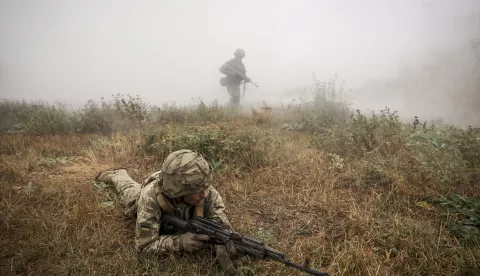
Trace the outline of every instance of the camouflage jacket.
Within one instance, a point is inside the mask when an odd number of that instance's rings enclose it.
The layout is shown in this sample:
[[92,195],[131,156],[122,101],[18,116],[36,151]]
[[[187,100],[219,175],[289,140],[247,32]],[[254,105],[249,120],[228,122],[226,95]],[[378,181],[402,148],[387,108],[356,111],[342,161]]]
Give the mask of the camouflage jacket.
[[[163,212],[157,199],[157,195],[161,192],[161,180],[160,171],[151,175],[144,183],[139,197],[137,203],[137,211],[135,243],[138,252],[155,254],[172,251],[180,251],[178,238],[183,232],[168,225],[163,225],[160,221]],[[231,228],[230,222],[224,212],[225,207],[222,198],[215,188],[211,186],[208,189],[208,195],[203,202],[204,217],[214,220],[219,223],[223,224],[226,228]],[[178,199],[174,199],[163,196],[173,208],[174,214],[183,219],[187,220],[195,216],[195,206],[186,204]]]
[[223,64],[219,70],[219,71],[227,76],[227,78],[228,82],[232,85],[238,85],[242,82],[241,81],[246,79],[246,69],[242,61],[234,58],[232,58]]

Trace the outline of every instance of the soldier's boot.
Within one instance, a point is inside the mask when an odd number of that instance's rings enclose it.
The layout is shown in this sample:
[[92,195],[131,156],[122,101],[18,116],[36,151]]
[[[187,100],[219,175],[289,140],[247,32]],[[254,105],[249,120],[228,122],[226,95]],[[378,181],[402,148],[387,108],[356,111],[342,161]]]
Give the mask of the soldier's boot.
[[100,172],[97,176],[95,180],[99,182],[110,183],[114,185],[116,191],[119,196],[121,204],[123,205],[125,209],[124,211],[127,216],[132,217],[136,215],[136,202],[140,194],[141,189],[142,185],[133,180],[129,175],[127,170],[123,168],[117,169],[111,169]]
[[99,172],[95,178],[95,181],[99,182],[103,182],[107,184],[113,182],[113,177],[120,171],[125,171],[125,173],[127,173],[126,169],[121,168],[119,169],[109,169]]

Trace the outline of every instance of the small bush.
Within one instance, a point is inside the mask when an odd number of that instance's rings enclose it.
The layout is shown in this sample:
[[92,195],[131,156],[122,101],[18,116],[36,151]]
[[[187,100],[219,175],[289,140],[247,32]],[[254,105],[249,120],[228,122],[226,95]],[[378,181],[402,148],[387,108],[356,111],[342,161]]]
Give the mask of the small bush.
[[51,105],[43,102],[25,102],[6,100],[0,101],[0,115],[2,119],[0,123],[0,132],[20,132],[36,134],[47,134],[82,133],[95,133],[108,134],[113,132],[141,127],[150,122],[151,118],[151,108],[138,97],[117,94],[113,96],[113,100],[108,101],[102,98],[99,104],[90,99],[81,110],[69,110],[63,107]]
[[457,148],[462,156],[462,157],[467,163],[469,168],[480,168],[480,128],[476,128],[468,127],[466,130],[450,128],[448,134],[449,134],[446,138],[446,142]]
[[217,101],[214,101],[208,105],[204,103],[202,99],[198,99],[188,106],[179,107],[175,104],[164,104],[160,107],[155,107],[152,113],[152,121],[156,123],[167,124],[169,123],[180,124],[205,123],[223,121],[223,122],[231,120],[237,116],[238,116],[238,111],[225,107],[220,106]]
[[325,82],[314,79],[313,101],[306,103],[300,103],[289,107],[288,113],[293,113],[290,119],[286,121],[285,128],[290,129],[302,130],[312,133],[321,133],[328,132],[329,128],[335,125],[342,125],[347,121],[351,113],[349,106],[342,98],[342,88],[337,88],[336,83],[337,78],[335,77],[326,82]]
[[79,114],[80,118],[80,128],[76,131],[83,133],[99,133],[106,134],[118,131],[127,130],[142,127],[151,121],[151,112],[152,108],[142,101],[142,100],[139,96],[133,97],[129,95],[122,95],[118,94],[113,96],[113,100],[107,101],[102,98],[100,105],[91,100],[90,99]]
[[378,152],[384,156],[395,154],[399,149],[404,147],[408,133],[404,125],[399,120],[396,112],[392,112],[388,108],[380,111],[380,115],[373,114],[369,117],[365,116],[358,110],[346,121],[339,124],[334,124],[330,126],[322,132],[318,132],[311,138],[311,142],[314,147],[323,149],[348,159],[360,158],[369,153],[374,152]]
[[0,132],[26,132],[36,134],[47,134],[64,133],[73,131],[74,125],[71,114],[68,111],[61,107],[57,107],[40,101],[31,103],[7,100],[2,100],[0,103],[0,116],[2,119],[0,125]]
[[459,195],[451,194],[444,197],[436,198],[430,200],[431,203],[443,207],[447,221],[446,227],[449,232],[457,237],[463,246],[469,247],[474,246],[480,246],[480,198],[466,198]]
[[172,151],[183,149],[191,149],[199,152],[210,161],[213,167],[229,166],[236,169],[245,169],[266,166],[269,162],[267,152],[273,149],[276,140],[266,132],[258,128],[254,127],[239,128],[234,126],[228,125],[190,126],[168,126],[151,130],[144,134],[143,142],[141,147],[143,152],[150,155],[154,155],[156,160],[160,162]]

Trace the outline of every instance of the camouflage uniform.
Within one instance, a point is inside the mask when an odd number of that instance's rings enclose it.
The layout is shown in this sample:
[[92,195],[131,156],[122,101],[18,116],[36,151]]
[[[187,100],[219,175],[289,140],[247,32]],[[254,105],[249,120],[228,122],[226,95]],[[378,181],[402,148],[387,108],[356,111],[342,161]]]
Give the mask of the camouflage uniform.
[[[162,210],[157,199],[157,195],[162,192],[159,184],[162,180],[161,176],[161,171],[152,174],[146,181],[141,191],[137,205],[136,238],[136,246],[138,250],[147,253],[157,253],[167,251],[180,251],[178,240],[179,235],[183,232],[168,226],[164,226],[159,222],[162,212]],[[211,186],[207,188],[208,194],[203,203],[204,213],[204,217],[214,220],[228,228],[231,228],[230,223],[224,212],[225,207],[222,199],[216,189]],[[186,220],[196,216],[195,210],[195,206],[184,203],[180,199],[164,197],[173,208],[172,209],[175,215]]]
[[109,172],[107,179],[98,179],[98,176],[96,180],[103,180],[103,182],[108,182],[113,183],[122,204],[125,208],[125,214],[130,217],[134,217],[136,213],[136,209],[137,207],[136,203],[141,191],[142,185],[136,182],[130,177],[125,169],[120,169]]
[[219,70],[222,73],[226,75],[225,80],[225,86],[227,87],[227,91],[231,97],[230,100],[230,105],[237,107],[239,106],[241,93],[240,92],[240,85],[242,81],[250,82],[250,79],[246,75],[246,69],[241,59],[245,56],[245,51],[238,49],[234,52],[235,58],[233,58],[224,63]]
[[[168,211],[178,217],[187,220],[197,215],[196,210],[199,206],[189,205],[182,200],[184,195],[206,191],[207,195],[201,204],[202,215],[223,225],[231,230],[230,222],[224,212],[225,208],[222,198],[215,188],[209,185],[209,165],[200,154],[187,150],[181,150],[172,153],[167,157],[161,170],[153,173],[146,179],[142,185],[134,181],[124,169],[103,172],[97,176],[97,181],[113,183],[123,205],[127,216],[136,217],[135,243],[138,251],[144,253],[160,253],[168,251],[182,251],[178,239],[184,232],[169,225],[163,225],[160,221],[162,213],[166,212],[159,202],[159,195],[169,207]],[[199,161],[203,161],[203,165],[198,165]]]

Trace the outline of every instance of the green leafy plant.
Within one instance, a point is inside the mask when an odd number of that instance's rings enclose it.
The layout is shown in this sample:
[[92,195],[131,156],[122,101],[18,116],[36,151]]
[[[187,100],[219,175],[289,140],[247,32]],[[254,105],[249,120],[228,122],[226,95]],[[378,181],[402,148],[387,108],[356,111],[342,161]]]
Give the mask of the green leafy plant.
[[476,246],[480,245],[480,198],[467,198],[455,194],[451,194],[444,197],[436,198],[431,200],[431,203],[441,206],[449,216],[446,226],[449,232],[456,236],[459,239],[463,246]]

